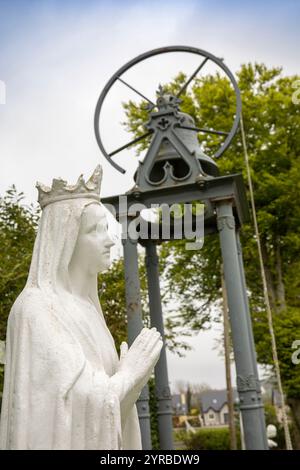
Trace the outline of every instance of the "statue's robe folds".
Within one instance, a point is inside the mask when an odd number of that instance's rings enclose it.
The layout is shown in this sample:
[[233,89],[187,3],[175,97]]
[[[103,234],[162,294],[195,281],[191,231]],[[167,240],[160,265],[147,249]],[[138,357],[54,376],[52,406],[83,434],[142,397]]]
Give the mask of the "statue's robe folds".
[[7,330],[5,378],[1,418],[1,449],[141,449],[141,438],[136,406],[132,407],[125,422],[122,427],[119,397],[109,378],[116,372],[119,361],[113,340],[102,315],[98,312],[92,312],[89,318],[78,309],[68,313],[60,312],[53,302],[53,307],[44,301],[42,293],[39,289],[25,289],[16,301],[10,313]]

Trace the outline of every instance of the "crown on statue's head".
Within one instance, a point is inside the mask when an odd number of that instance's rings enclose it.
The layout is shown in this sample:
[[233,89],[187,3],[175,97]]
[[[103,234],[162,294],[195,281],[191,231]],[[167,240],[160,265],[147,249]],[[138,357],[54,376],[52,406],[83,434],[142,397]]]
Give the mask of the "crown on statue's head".
[[101,165],[99,164],[94,171],[89,180],[85,182],[83,175],[80,175],[75,185],[68,185],[66,181],[60,178],[56,179],[53,179],[51,188],[39,182],[35,183],[38,190],[38,201],[42,209],[49,204],[55,202],[63,200],[79,198],[90,198],[100,202],[100,191],[103,171]]

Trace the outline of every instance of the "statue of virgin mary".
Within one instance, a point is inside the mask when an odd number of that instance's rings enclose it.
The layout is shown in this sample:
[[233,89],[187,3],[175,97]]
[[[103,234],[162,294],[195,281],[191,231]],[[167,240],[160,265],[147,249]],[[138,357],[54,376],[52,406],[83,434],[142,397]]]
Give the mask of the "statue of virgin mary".
[[108,450],[141,449],[141,437],[137,411],[135,403],[148,380],[158,360],[163,343],[160,335],[155,328],[144,328],[129,348],[126,342],[122,343],[119,359],[113,338],[106,324],[99,301],[97,290],[97,273],[106,270],[110,263],[110,249],[113,244],[107,229],[106,210],[100,201],[100,188],[102,176],[102,169],[99,165],[86,183],[81,175],[75,185],[69,187],[63,179],[54,179],[51,188],[37,183],[42,214],[34,247],[27,283],[11,309],[7,327],[6,358],[4,388],[2,403],[0,441],[1,449],[104,449]]

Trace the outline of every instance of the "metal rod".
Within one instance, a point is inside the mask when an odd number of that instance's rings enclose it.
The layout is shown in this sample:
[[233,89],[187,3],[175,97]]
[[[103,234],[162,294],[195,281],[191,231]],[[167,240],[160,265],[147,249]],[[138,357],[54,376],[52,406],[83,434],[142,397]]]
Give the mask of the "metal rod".
[[223,320],[224,342],[225,367],[226,383],[227,393],[229,425],[230,443],[230,450],[237,450],[237,442],[235,422],[234,398],[232,386],[231,373],[230,348],[230,328],[228,310],[227,292],[226,289],[223,268],[222,264],[221,271],[221,280],[223,303]]
[[166,350],[164,335],[164,328],[159,279],[159,264],[155,241],[149,240],[146,245],[146,262],[149,298],[149,303],[151,322],[151,327],[155,326],[161,334],[164,341],[164,345],[158,362],[155,368],[155,389],[158,406],[157,416],[158,415],[159,438],[161,450],[173,450],[172,419],[172,401],[168,378]]
[[[138,262],[137,241],[130,239],[128,234],[127,238],[123,240],[124,256],[125,283],[126,295],[127,317],[128,322],[127,326],[128,330],[128,345],[130,346],[143,328],[141,298]],[[143,450],[152,450],[149,399],[149,393],[148,384],[143,389],[137,402],[137,407],[141,432],[142,444]]]
[[154,103],[149,99],[133,87],[125,81],[119,77],[117,77],[118,80],[126,86],[136,93],[148,102],[153,106],[156,106],[155,103]]
[[225,135],[225,136],[229,135],[229,132],[220,131],[212,130],[204,128],[201,128],[186,126],[179,125],[175,127],[178,127],[184,129],[191,130],[195,131],[208,133],[220,135]]
[[209,59],[210,58],[206,57],[195,71],[188,80],[182,87],[177,94],[177,98],[184,92],[190,83],[193,79],[199,72],[205,64]]
[[108,154],[111,157],[116,154],[132,145],[133,145],[147,137],[153,133],[152,129],[151,131],[150,131],[146,133],[141,136],[140,136],[128,143],[119,148],[112,152]]
[[254,345],[250,339],[249,329],[251,325],[250,319],[247,319],[247,311],[245,303],[245,296],[238,255],[235,226],[235,219],[233,215],[232,200],[223,200],[217,203],[217,223],[219,232],[221,248],[223,260],[225,283],[227,292],[233,345],[237,374],[237,388],[239,396],[241,410],[245,437],[245,445],[247,450],[268,450],[265,424],[264,426],[264,409],[260,392],[260,385],[257,380],[255,354],[253,350]]
[[[239,228],[236,232],[237,251],[238,255],[241,278],[243,288],[243,292],[246,311],[246,316],[248,328],[249,338],[251,345],[251,349],[252,357],[254,368],[254,373],[257,381],[258,387],[257,393],[261,396],[261,390],[259,384],[259,377],[257,365],[257,359],[256,355],[254,338],[252,328],[251,321],[251,317],[248,299],[247,293],[246,280],[243,259],[241,242],[240,241]],[[262,429],[265,429],[265,425],[266,427],[264,416],[260,418],[262,418],[261,425]]]

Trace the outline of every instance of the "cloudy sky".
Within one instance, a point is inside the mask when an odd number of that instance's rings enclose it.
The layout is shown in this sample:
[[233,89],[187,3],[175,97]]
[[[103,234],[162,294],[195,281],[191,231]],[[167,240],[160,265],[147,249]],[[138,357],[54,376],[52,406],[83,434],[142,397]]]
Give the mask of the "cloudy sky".
[[[133,185],[132,176],[137,163],[133,151],[125,152],[115,160],[127,169],[125,176],[117,172],[102,157],[95,140],[93,129],[93,115],[98,96],[111,75],[122,65],[140,53],[159,47],[178,44],[198,47],[221,57],[234,73],[242,63],[253,61],[263,62],[270,66],[282,66],[286,74],[299,74],[299,22],[300,4],[296,0],[243,2],[235,0],[131,1],[22,0],[0,1],[0,104],[0,125],[0,154],[1,162],[0,195],[13,184],[26,195],[26,202],[35,202],[37,197],[35,186],[37,180],[50,184],[53,177],[61,176],[71,182],[75,181],[80,173],[88,175],[99,161],[104,167],[102,195],[106,196],[127,191]],[[223,362],[213,349],[215,339],[220,334],[214,326],[211,332],[201,333],[190,341],[194,348],[183,360],[169,354],[170,379],[173,385],[177,379],[208,383],[215,387],[223,387],[225,383]],[[180,70],[191,72],[198,63],[194,58],[180,55],[152,61],[129,74],[128,79],[152,99],[158,84],[172,78]],[[112,150],[129,140],[122,126],[121,102],[135,97],[128,89],[119,85],[106,103],[101,123],[107,149]]]

